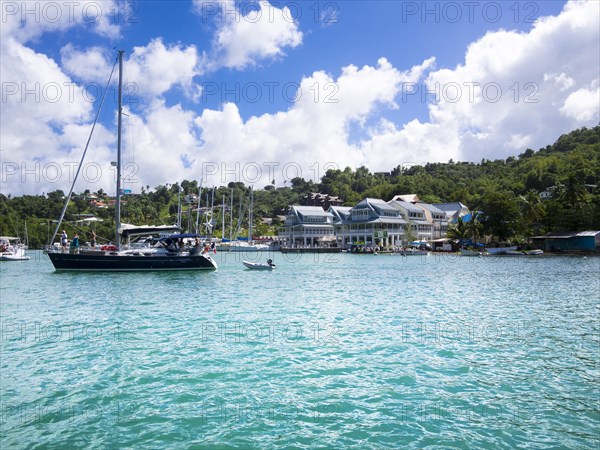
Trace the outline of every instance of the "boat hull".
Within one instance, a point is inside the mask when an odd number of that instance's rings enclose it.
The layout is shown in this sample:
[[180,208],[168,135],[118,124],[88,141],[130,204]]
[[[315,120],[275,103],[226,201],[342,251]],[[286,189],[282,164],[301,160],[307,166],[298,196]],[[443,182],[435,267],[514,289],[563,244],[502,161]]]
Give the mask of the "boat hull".
[[247,261],[242,261],[245,266],[249,269],[254,270],[267,270],[267,271],[276,269],[274,265],[269,265],[265,264],[255,263]]
[[426,256],[430,253],[427,251],[416,250],[414,251],[399,251],[391,253],[394,255],[407,256]]
[[280,250],[283,253],[338,253],[342,252],[342,248],[332,247],[333,248],[325,247],[303,248],[301,247],[281,247]]
[[23,261],[30,260],[30,257],[28,256],[11,255],[7,255],[3,254],[4,255],[0,255],[0,261]]
[[486,246],[485,250],[488,254],[493,255],[505,254],[509,252],[513,252],[517,250],[517,246],[513,246],[509,247],[495,247],[487,248]]
[[241,246],[233,245],[228,247],[225,251],[234,252],[268,252],[279,251],[280,249],[279,247],[267,246],[258,246],[254,245],[250,246]]
[[529,251],[510,251],[505,254],[508,256],[541,256],[545,253],[544,252],[540,250],[533,250]]
[[83,271],[163,271],[186,270],[216,270],[217,266],[216,262],[208,256],[200,255],[180,256],[182,255],[170,256],[165,255],[155,256],[133,255],[107,254],[103,253],[97,255],[88,254],[48,253],[49,258],[56,270]]

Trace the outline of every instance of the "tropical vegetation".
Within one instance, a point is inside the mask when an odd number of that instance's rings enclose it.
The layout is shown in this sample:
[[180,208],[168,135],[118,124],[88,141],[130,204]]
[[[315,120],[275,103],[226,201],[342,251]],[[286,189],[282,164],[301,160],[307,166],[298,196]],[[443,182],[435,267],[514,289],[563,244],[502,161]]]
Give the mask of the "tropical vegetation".
[[[255,219],[254,235],[276,234],[287,205],[296,204],[309,192],[319,192],[342,198],[345,205],[352,206],[365,197],[391,199],[394,195],[416,193],[424,202],[461,202],[477,213],[477,220],[471,224],[459,222],[449,234],[456,236],[489,236],[499,240],[525,241],[535,235],[558,230],[596,230],[600,228],[600,125],[590,129],[582,128],[562,136],[554,143],[538,150],[527,149],[517,156],[494,160],[482,159],[480,163],[451,161],[408,167],[397,166],[388,173],[372,173],[365,167],[328,170],[319,182],[297,178],[286,180],[283,187],[276,188],[272,184],[254,192],[254,217],[268,220]],[[180,202],[183,210],[181,225],[185,228],[194,230],[196,222],[212,224],[214,235],[221,236],[221,209],[214,209],[214,216],[196,217],[188,197],[199,193],[203,206],[227,204],[225,220],[225,237],[246,234],[250,192],[250,187],[240,182],[233,182],[226,186],[199,189],[198,182],[185,180],[178,183],[143,188],[138,195],[124,195],[123,222],[137,224],[176,224]],[[1,194],[0,235],[24,234],[25,222],[31,248],[38,248],[46,244],[53,231],[64,201],[64,192],[58,190],[40,195],[5,196]],[[103,190],[93,193],[86,190],[73,196],[67,208],[65,228],[70,235],[95,230],[98,236],[114,240],[114,207]],[[93,207],[89,200],[92,195],[109,204],[104,208]],[[102,220],[84,225],[78,221],[87,214]],[[234,198],[233,211],[229,209],[232,193]]]

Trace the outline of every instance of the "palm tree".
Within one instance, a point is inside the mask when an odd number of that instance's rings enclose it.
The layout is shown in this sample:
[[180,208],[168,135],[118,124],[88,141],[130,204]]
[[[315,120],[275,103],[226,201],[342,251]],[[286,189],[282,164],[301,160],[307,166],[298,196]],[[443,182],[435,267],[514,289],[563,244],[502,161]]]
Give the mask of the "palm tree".
[[481,237],[481,233],[483,229],[483,225],[477,218],[474,211],[471,216],[471,220],[467,224],[467,229],[470,236],[473,242],[476,243],[479,239]]
[[587,193],[581,174],[576,173],[572,172],[568,177],[565,184],[564,190],[561,195],[560,199],[567,203],[573,208],[579,203],[584,201]]
[[543,207],[539,195],[535,191],[531,190],[524,195],[518,196],[522,207],[521,211],[526,223],[527,234],[531,235],[532,227],[535,234],[539,233],[540,221],[543,215]]
[[459,217],[455,225],[448,229],[447,236],[452,239],[466,239],[469,235],[468,223],[464,221],[462,217]]

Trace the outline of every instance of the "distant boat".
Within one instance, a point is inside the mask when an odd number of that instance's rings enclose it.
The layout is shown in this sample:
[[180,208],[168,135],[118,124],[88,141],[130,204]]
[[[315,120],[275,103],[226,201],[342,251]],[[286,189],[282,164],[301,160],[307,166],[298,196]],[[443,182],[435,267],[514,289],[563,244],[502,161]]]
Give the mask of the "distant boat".
[[223,245],[219,246],[225,251],[234,252],[261,252],[276,251],[281,250],[279,246],[264,244],[255,243],[251,244],[247,242],[243,241],[234,241],[227,245]]
[[461,248],[460,251],[461,256],[478,257],[482,255],[482,253],[477,250],[471,249],[465,249]]
[[409,248],[407,249],[399,250],[392,253],[393,255],[408,256],[427,256],[430,252],[426,250],[421,250],[414,248]]
[[533,249],[535,250],[524,251],[526,250],[516,251],[518,250],[513,250],[506,252],[507,257],[508,256],[541,256],[545,253],[542,250],[538,249]]
[[504,254],[508,252],[515,251],[517,250],[517,246],[512,246],[508,247],[486,247],[485,250],[488,254],[493,255]]
[[243,263],[248,269],[255,270],[273,270],[277,267],[271,262],[273,261],[269,259],[266,263],[257,263],[246,261],[244,259]]
[[[53,244],[48,247],[47,253],[56,270],[83,271],[141,271],[196,270],[200,269],[209,270],[217,270],[217,264],[206,252],[202,252],[194,246],[185,245],[184,239],[195,238],[197,235],[169,235],[165,240],[155,241],[148,237],[165,231],[158,227],[128,227],[121,223],[121,173],[122,76],[123,68],[123,51],[118,51],[119,75],[118,85],[117,144],[116,179],[116,205],[115,209],[116,237],[116,245],[80,249],[75,245],[70,252],[63,249],[58,249]],[[51,242],[57,234],[68,205],[78,175],[76,175],[65,203]],[[132,235],[139,236],[145,236],[146,240],[139,245],[122,245],[123,238],[129,240]]]
[[4,236],[0,238],[0,261],[23,261],[31,259],[25,252],[26,248],[25,244],[21,243],[20,237],[8,237]]

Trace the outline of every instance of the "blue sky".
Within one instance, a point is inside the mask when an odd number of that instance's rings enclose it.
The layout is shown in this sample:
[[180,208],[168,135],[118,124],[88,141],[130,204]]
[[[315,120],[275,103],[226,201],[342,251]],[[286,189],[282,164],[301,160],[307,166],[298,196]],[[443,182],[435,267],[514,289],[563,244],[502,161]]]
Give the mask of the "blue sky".
[[[373,171],[390,170],[400,164],[504,158],[552,143],[559,135],[581,126],[594,126],[599,121],[599,2],[416,2],[408,1],[262,2],[199,1],[85,2],[43,4],[15,2],[2,1],[2,192],[44,192],[69,185],[65,170],[53,177],[49,171],[53,164],[63,169],[79,158],[93,118],[95,104],[82,98],[90,83],[105,84],[117,47],[126,51],[125,80],[135,85],[135,103],[127,103],[126,131],[128,156],[140,168],[133,188],[203,177],[206,183],[223,184],[233,180],[260,184],[269,176],[251,177],[242,168],[276,162],[279,185],[293,174],[280,169],[287,165],[301,168],[304,178],[314,178],[318,168],[367,165]],[[97,137],[92,141],[91,160],[102,169],[102,177],[87,176],[87,188],[109,184],[111,172],[106,167],[114,157],[114,114],[109,101]],[[52,87],[61,87],[54,97]],[[299,89],[302,98],[292,98]]]

